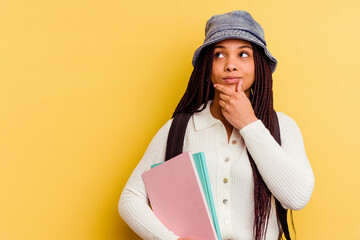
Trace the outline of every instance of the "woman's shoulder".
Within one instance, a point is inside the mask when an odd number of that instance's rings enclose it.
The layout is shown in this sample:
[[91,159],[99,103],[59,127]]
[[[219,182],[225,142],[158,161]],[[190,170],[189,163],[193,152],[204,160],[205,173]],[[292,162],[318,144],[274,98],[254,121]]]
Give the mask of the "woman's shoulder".
[[277,116],[279,121],[279,123],[294,123],[296,124],[295,120],[291,117],[283,112],[277,111],[276,112]]
[[173,121],[173,118],[167,120],[166,121],[160,128],[156,134],[155,137],[158,135],[161,135],[168,134],[170,128]]
[[149,149],[156,149],[153,151],[158,152],[160,148],[165,148],[166,146],[169,130],[173,119],[168,119],[170,120],[166,120],[166,122],[161,126],[151,140],[149,145],[148,148]]
[[293,118],[286,114],[282,112],[276,111],[279,123],[280,131],[282,135],[286,135],[290,134],[300,135],[300,129],[297,123]]
[[[158,131],[156,135],[167,134],[168,134],[173,123],[174,119],[175,118],[171,118],[167,120]],[[188,115],[191,117],[186,117],[178,118],[176,124],[177,128],[182,123],[186,121],[187,125],[186,129],[188,129],[188,127],[190,124],[190,123],[194,121],[194,117],[196,114],[197,113],[192,113],[194,114]]]

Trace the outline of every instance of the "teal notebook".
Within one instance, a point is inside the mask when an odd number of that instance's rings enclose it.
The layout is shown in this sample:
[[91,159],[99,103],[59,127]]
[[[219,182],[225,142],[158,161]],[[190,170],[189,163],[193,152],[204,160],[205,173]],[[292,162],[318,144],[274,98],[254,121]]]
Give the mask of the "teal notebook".
[[[205,156],[203,152],[201,152],[193,154],[193,157],[200,181],[201,181],[202,186],[208,205],[215,229],[219,240],[221,239],[221,236],[218,222],[214,203],[213,196],[211,189],[209,177],[207,169],[206,161]],[[158,163],[151,166],[151,168],[155,167],[161,164],[162,163]]]

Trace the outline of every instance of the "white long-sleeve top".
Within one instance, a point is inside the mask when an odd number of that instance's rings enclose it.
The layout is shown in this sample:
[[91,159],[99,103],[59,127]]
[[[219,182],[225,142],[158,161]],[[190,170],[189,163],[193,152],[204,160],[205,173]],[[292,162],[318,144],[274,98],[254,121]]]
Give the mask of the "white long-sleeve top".
[[[277,112],[279,123],[282,146],[277,143],[260,119],[249,124],[240,130],[234,128],[229,142],[226,130],[222,122],[211,115],[209,102],[205,110],[193,114],[188,124],[185,136],[183,151],[204,152],[206,161],[222,238],[226,240],[253,240],[254,204],[254,190],[253,173],[246,150],[246,147],[252,156],[263,179],[274,197],[279,200],[284,208],[297,210],[303,208],[309,200],[314,187],[314,176],[305,151],[301,133],[295,121],[283,113]],[[164,161],[167,139],[172,120],[169,120],[157,133],[152,140],[143,157],[131,175],[121,195],[118,207],[120,215],[135,232],[144,239],[174,240],[180,237],[169,230],[159,221],[150,208],[145,187],[142,178],[142,173],[150,169],[152,164]],[[267,240],[276,240],[278,236],[278,230],[275,205],[273,201],[266,237]]]

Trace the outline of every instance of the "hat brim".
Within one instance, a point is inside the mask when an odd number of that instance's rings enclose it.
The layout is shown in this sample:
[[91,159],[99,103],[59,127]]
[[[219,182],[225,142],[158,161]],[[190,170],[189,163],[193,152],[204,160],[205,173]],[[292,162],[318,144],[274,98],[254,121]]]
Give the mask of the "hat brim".
[[194,54],[192,62],[192,65],[195,66],[198,59],[203,48],[214,43],[215,43],[228,39],[239,39],[248,41],[253,43],[256,44],[264,49],[264,52],[267,57],[269,61],[269,63],[272,73],[275,71],[277,65],[277,61],[271,54],[268,50],[265,44],[256,37],[247,31],[235,29],[229,29],[227,30],[219,31],[212,35],[207,37],[204,41],[204,44],[197,48]]

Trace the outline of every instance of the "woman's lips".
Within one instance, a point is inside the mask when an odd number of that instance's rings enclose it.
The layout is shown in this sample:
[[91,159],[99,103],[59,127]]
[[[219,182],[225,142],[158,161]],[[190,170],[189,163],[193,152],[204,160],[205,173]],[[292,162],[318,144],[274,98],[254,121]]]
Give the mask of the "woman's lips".
[[223,78],[223,81],[227,84],[236,84],[238,81],[239,83],[240,77],[225,77],[227,78]]

